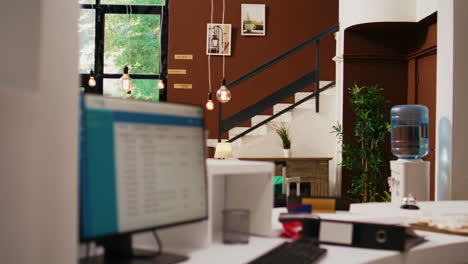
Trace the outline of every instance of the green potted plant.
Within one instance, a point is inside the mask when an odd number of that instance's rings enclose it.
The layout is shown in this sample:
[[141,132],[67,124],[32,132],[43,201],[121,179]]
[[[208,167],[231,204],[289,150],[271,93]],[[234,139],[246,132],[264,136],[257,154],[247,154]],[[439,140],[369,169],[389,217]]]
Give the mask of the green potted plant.
[[387,102],[381,91],[384,90],[377,85],[370,87],[354,85],[350,90],[350,102],[356,118],[353,134],[353,138],[344,137],[342,127],[339,123],[333,127],[332,133],[336,133],[342,144],[342,167],[352,175],[351,188],[348,192],[355,200],[362,202],[371,202],[379,200],[385,197],[385,193],[388,188],[387,183],[389,159],[385,153],[385,140],[389,133],[391,128],[384,115],[385,106]]
[[289,128],[285,122],[279,122],[277,123],[270,123],[270,125],[275,131],[281,139],[283,148],[283,152],[285,157],[290,157],[291,155],[290,148],[291,150],[291,140]]

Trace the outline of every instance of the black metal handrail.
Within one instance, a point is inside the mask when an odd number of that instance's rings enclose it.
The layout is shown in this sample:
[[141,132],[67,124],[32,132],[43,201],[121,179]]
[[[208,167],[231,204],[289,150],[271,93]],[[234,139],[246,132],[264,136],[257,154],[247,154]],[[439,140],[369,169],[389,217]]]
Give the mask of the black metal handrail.
[[[291,49],[242,76],[233,81],[227,85],[228,89],[232,89],[234,87],[260,73],[277,63],[296,53],[311,44],[316,42],[316,70],[302,77],[283,88],[254,104],[241,111],[233,116],[225,120],[222,119],[222,104],[218,102],[218,142],[221,142],[222,133],[227,131],[237,125],[254,116],[299,91],[304,89],[311,84],[315,82],[316,84],[316,92],[309,98],[316,97],[316,112],[319,112],[319,96],[322,89],[319,89],[320,75],[320,40],[324,37],[339,30],[339,24],[335,24],[322,32]],[[228,141],[231,142],[247,133],[245,132]],[[258,125],[250,128],[248,133],[259,127]],[[290,109],[294,108],[298,103],[292,105]],[[288,111],[281,111],[280,115]],[[331,87],[327,85],[326,88]]]
[[251,127],[245,131],[226,141],[228,142],[232,142],[248,134],[254,130],[258,128],[285,113],[293,109],[299,105],[317,96],[322,92],[331,87],[335,85],[336,81],[334,81],[319,89],[315,92],[305,97],[299,101],[271,116],[259,123]]
[[336,32],[339,28],[339,24],[335,24],[329,28],[309,39],[297,46],[285,52],[279,56],[273,59],[258,67],[246,74],[227,84],[227,88],[231,89],[243,82],[251,78],[261,72],[267,69],[273,65],[285,59],[303,49],[309,45],[318,41],[324,37],[332,33]]
[[316,82],[316,71],[314,71],[306,74],[297,80],[267,96],[260,100],[255,104],[251,105],[235,114],[227,119],[223,120],[221,124],[223,131],[227,131],[237,126],[246,120],[251,118],[260,113],[270,108],[271,106],[281,102],[286,98],[288,98],[298,92],[302,90],[306,87]]

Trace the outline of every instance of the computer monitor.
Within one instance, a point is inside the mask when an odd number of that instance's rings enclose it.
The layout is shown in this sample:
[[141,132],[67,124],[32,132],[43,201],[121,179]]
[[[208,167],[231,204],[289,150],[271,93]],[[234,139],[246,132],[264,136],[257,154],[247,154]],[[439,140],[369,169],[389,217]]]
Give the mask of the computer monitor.
[[80,173],[80,238],[82,242],[95,241],[105,247],[105,258],[132,258],[135,252],[131,247],[131,234],[204,220],[208,218],[207,187],[203,111],[201,107],[157,102],[150,102],[86,95],[82,97],[81,110]]

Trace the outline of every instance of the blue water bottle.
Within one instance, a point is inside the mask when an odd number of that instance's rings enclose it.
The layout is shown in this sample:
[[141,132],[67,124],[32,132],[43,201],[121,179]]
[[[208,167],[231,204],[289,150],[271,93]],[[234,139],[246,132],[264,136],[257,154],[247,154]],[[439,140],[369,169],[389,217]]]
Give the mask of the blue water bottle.
[[422,105],[398,105],[391,108],[391,125],[392,129],[391,136],[391,146],[393,154],[402,159],[420,159],[428,154],[429,150],[429,137],[428,124],[429,120],[427,107]]

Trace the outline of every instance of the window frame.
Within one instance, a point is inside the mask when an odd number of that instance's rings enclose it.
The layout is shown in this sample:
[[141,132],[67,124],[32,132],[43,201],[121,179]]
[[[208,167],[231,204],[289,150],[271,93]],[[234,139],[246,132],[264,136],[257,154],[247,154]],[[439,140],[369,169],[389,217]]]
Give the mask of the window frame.
[[[123,5],[101,4],[101,0],[95,0],[96,4],[80,4],[81,9],[88,9],[95,10],[95,44],[94,67],[94,71],[96,82],[96,87],[89,87],[88,82],[90,75],[89,73],[80,73],[81,81],[81,87],[85,88],[84,93],[103,94],[103,85],[104,79],[119,79],[123,73],[104,73],[104,62],[105,18],[106,14],[127,14],[130,8],[132,15],[150,14],[155,15],[162,15],[163,22],[161,26],[161,51],[161,65],[160,74],[130,74],[130,78],[137,79],[157,80],[162,79],[167,87],[168,41],[169,17],[169,6],[170,0],[163,0],[165,3],[161,10],[161,5]],[[159,91],[159,101],[167,101],[167,88]],[[160,13],[163,8],[163,14]]]

